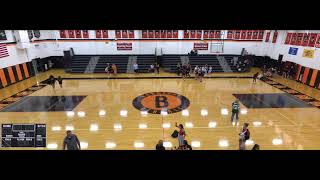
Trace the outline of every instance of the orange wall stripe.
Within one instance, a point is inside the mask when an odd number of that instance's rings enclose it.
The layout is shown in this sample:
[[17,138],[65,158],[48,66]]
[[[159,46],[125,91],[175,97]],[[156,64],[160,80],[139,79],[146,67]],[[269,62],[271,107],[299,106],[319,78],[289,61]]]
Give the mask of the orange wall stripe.
[[25,62],[23,65],[23,67],[26,79],[27,77],[28,79],[29,75],[28,69]]
[[16,82],[12,68],[13,67],[7,67],[10,79],[11,83],[15,83]]
[[19,81],[22,80],[23,80],[22,74],[20,68],[19,64],[17,65],[15,65],[18,77]]
[[310,68],[306,67],[305,68],[302,81],[304,83],[306,83],[309,72]]
[[7,86],[7,84],[8,84],[5,76],[4,71],[3,69],[0,69],[0,77],[3,87]]
[[315,85],[315,81],[317,76],[318,70],[314,69],[311,77],[310,84],[308,85],[313,86]]
[[299,78],[302,66],[300,65],[298,65],[298,70],[296,76],[296,80],[299,80]]

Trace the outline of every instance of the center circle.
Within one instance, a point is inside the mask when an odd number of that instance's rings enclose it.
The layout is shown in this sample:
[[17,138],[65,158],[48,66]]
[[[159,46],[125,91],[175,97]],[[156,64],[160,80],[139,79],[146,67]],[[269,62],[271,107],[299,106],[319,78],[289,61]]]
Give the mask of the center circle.
[[180,95],[176,93],[168,92],[150,92],[152,93],[147,93],[139,96],[134,99],[133,102],[133,106],[137,109],[141,111],[146,111],[149,113],[156,114],[160,114],[162,110],[167,112],[169,114],[178,112],[183,110],[189,107],[190,103],[190,101],[184,96]]

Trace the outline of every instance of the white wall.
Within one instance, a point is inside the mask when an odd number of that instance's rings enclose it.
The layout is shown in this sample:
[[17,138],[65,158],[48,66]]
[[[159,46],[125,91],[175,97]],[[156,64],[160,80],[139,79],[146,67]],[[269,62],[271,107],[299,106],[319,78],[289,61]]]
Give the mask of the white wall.
[[[31,43],[31,47],[27,49],[17,49],[15,44],[8,45],[8,49],[10,56],[5,58],[0,58],[0,68],[1,68],[30,61],[35,58],[43,58],[51,56],[63,56],[63,51],[72,48],[74,49],[75,54],[150,54],[154,54],[156,48],[162,48],[163,54],[187,54],[193,47],[194,42],[209,42],[209,50],[203,51],[199,51],[199,54],[210,54],[210,41],[192,40],[161,40],[157,41],[139,40],[125,40],[109,41],[115,38],[115,30],[109,30],[109,40],[103,40],[99,41],[89,40],[84,41],[64,40],[60,40],[59,30],[41,30],[41,36],[39,39],[35,38],[32,40],[38,40]],[[298,54],[295,56],[288,54],[289,48],[294,46],[284,44],[287,31],[279,30],[278,38],[276,43],[272,43],[273,34],[272,30],[269,42],[241,41],[224,41],[224,54],[240,54],[244,47],[250,54],[254,54],[260,56],[269,56],[274,59],[278,59],[279,54],[283,54],[283,61],[291,61],[315,69],[320,69],[320,53],[319,49],[299,46]],[[118,42],[132,42],[133,46],[132,51],[117,51],[116,44]],[[315,49],[315,58],[311,59],[302,57],[303,49]],[[7,40],[1,42],[7,43],[15,41],[11,30],[6,30]],[[95,30],[89,30],[89,39],[95,39]],[[135,29],[135,39],[141,39],[141,31]],[[179,38],[183,39],[183,31],[179,31]],[[312,32],[320,33],[320,31],[309,31]],[[265,40],[266,33],[265,32],[264,38]]]

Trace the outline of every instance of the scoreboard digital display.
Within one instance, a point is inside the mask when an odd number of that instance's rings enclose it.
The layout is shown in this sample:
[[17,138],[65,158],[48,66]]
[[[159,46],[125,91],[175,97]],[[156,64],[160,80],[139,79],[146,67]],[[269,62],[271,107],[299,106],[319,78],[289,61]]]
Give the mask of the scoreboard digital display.
[[46,124],[2,124],[1,128],[2,130],[2,137],[1,135],[2,140],[1,147],[46,147]]

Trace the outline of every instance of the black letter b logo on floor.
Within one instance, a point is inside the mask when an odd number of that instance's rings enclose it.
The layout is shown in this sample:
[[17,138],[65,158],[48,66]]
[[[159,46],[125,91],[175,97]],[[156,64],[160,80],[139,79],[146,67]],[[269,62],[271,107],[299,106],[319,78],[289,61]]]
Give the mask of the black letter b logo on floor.
[[165,96],[156,96],[155,99],[155,106],[158,108],[168,107],[169,103],[168,105],[167,97]]

